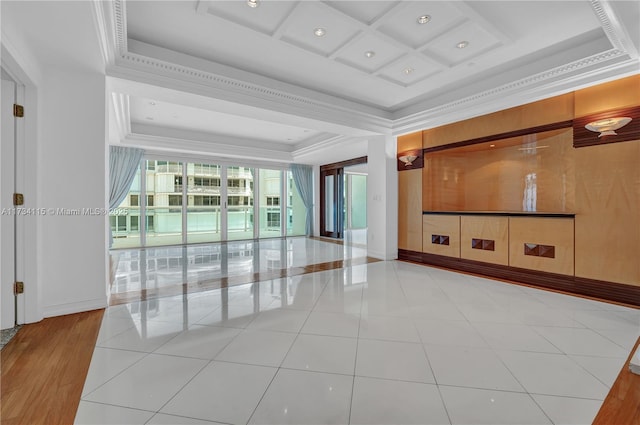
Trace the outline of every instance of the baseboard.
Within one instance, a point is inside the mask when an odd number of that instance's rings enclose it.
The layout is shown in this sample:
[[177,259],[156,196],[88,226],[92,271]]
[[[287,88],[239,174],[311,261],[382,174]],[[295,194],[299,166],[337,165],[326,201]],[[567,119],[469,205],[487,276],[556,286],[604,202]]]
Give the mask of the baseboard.
[[84,301],[73,303],[61,304],[43,307],[43,318],[65,315],[106,308],[108,305],[108,300],[106,296],[98,299]]
[[542,288],[549,289],[640,307],[640,286],[636,286],[618,283],[538,271],[493,264],[458,258],[405,250],[398,250],[398,259],[442,267],[530,285]]

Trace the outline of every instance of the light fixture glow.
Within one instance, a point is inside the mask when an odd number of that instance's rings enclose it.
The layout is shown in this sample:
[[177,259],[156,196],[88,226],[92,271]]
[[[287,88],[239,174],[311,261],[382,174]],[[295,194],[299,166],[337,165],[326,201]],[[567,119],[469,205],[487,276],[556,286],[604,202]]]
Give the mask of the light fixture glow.
[[375,52],[373,51],[366,51],[364,54],[366,58],[371,58],[375,56]]
[[616,117],[614,118],[610,118],[594,121],[587,124],[585,128],[591,131],[600,133],[598,137],[606,136],[611,135],[616,135],[618,134],[614,131],[628,124],[633,119],[629,117]]
[[399,160],[404,163],[405,166],[411,166],[413,161],[414,161],[418,158],[417,157],[416,155],[404,155],[399,157]]
[[491,144],[490,147],[492,148],[496,146],[495,144]]
[[467,41],[461,41],[455,45],[459,49],[461,49],[466,48],[469,44],[469,42]]
[[423,15],[417,18],[418,25],[419,24],[424,24],[428,23],[431,19],[431,16],[429,15]]
[[410,67],[407,67],[403,69],[403,73],[407,75],[411,74],[414,70],[414,69]]
[[318,37],[322,37],[326,34],[326,30],[323,28],[321,27],[319,27],[314,29],[314,34]]
[[259,1],[257,0],[247,0],[247,5],[252,8],[257,8],[259,5]]

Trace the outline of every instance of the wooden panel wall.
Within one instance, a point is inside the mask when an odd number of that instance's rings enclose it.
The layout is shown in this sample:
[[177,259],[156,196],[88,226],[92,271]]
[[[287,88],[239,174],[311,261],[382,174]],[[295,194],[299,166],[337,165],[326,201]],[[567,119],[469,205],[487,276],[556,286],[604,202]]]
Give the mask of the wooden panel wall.
[[[510,266],[568,275],[574,275],[574,220],[570,218],[564,218],[510,217],[509,229],[510,235]],[[525,255],[524,244],[538,244],[553,248],[553,258],[547,253],[539,253],[543,255]]]
[[545,124],[569,120],[573,118],[574,107],[573,100],[573,93],[567,94],[520,106],[482,116],[423,131],[423,144],[425,148],[444,145],[460,141],[509,132],[520,129],[534,127]]
[[[497,264],[508,265],[509,259],[509,217],[481,216],[461,216],[461,258]],[[473,239],[482,239],[485,243],[474,248]],[[492,241],[494,244],[487,244],[486,241]]]
[[[576,179],[575,276],[640,286],[640,140],[593,146],[576,149]],[[637,75],[581,90],[575,93],[575,115],[578,117],[603,111],[640,105],[640,76]]]
[[595,86],[575,92],[575,117],[579,117],[600,112],[621,108],[640,105],[640,76],[632,76],[626,78]]
[[[423,210],[428,211],[519,211],[574,212],[574,150],[572,146],[572,129],[561,129],[528,136],[505,139],[498,141],[425,154],[425,168],[423,172]],[[541,149],[524,149],[531,144],[545,147]]]
[[[398,245],[399,249],[422,252],[422,196],[423,192],[422,185],[422,169],[414,169],[412,170],[399,171],[398,178]],[[402,152],[422,148],[422,132],[417,132],[411,134],[399,137],[397,143],[397,152]]]
[[576,257],[575,270],[576,276],[635,285],[640,286],[640,140],[613,144],[581,148],[576,150],[576,202],[575,249]]
[[399,186],[398,193],[399,202],[398,219],[398,248],[407,250],[421,252],[422,248],[422,169],[415,169],[413,170],[403,171],[398,173],[398,182]]
[[[460,258],[460,216],[444,215],[423,215],[423,252],[434,254]],[[432,240],[435,235],[447,237],[448,241],[444,243]]]

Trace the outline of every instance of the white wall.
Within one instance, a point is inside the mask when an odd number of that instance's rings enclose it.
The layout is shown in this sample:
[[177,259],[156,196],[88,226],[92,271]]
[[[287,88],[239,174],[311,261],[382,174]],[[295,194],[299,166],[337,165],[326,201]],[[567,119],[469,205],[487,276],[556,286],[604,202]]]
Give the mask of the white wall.
[[368,142],[368,173],[367,190],[368,202],[367,209],[368,237],[367,248],[369,256],[381,259],[388,260],[397,258],[397,223],[398,219],[397,208],[398,199],[397,188],[397,176],[395,150],[395,138],[390,136],[371,137]]
[[87,71],[76,71],[51,67],[45,70],[40,95],[40,136],[37,162],[38,172],[38,207],[48,209],[47,215],[39,217],[39,272],[43,312],[45,317],[105,307],[107,303],[105,252],[105,216],[73,215],[55,214],[50,209],[106,208],[105,182],[106,132],[105,76]]

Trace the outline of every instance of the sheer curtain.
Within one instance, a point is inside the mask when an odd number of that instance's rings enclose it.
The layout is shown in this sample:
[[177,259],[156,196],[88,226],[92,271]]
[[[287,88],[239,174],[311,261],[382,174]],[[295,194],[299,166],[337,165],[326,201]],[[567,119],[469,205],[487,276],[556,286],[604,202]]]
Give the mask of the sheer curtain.
[[312,166],[300,164],[291,164],[291,169],[294,182],[297,190],[301,198],[306,209],[306,219],[305,230],[307,236],[313,236],[313,171]]
[[[109,209],[117,208],[125,198],[129,190],[134,179],[144,153],[142,149],[118,146],[110,146],[109,159],[110,159],[109,174],[110,185],[109,204]],[[110,231],[109,248],[111,248],[113,241],[112,231]]]

